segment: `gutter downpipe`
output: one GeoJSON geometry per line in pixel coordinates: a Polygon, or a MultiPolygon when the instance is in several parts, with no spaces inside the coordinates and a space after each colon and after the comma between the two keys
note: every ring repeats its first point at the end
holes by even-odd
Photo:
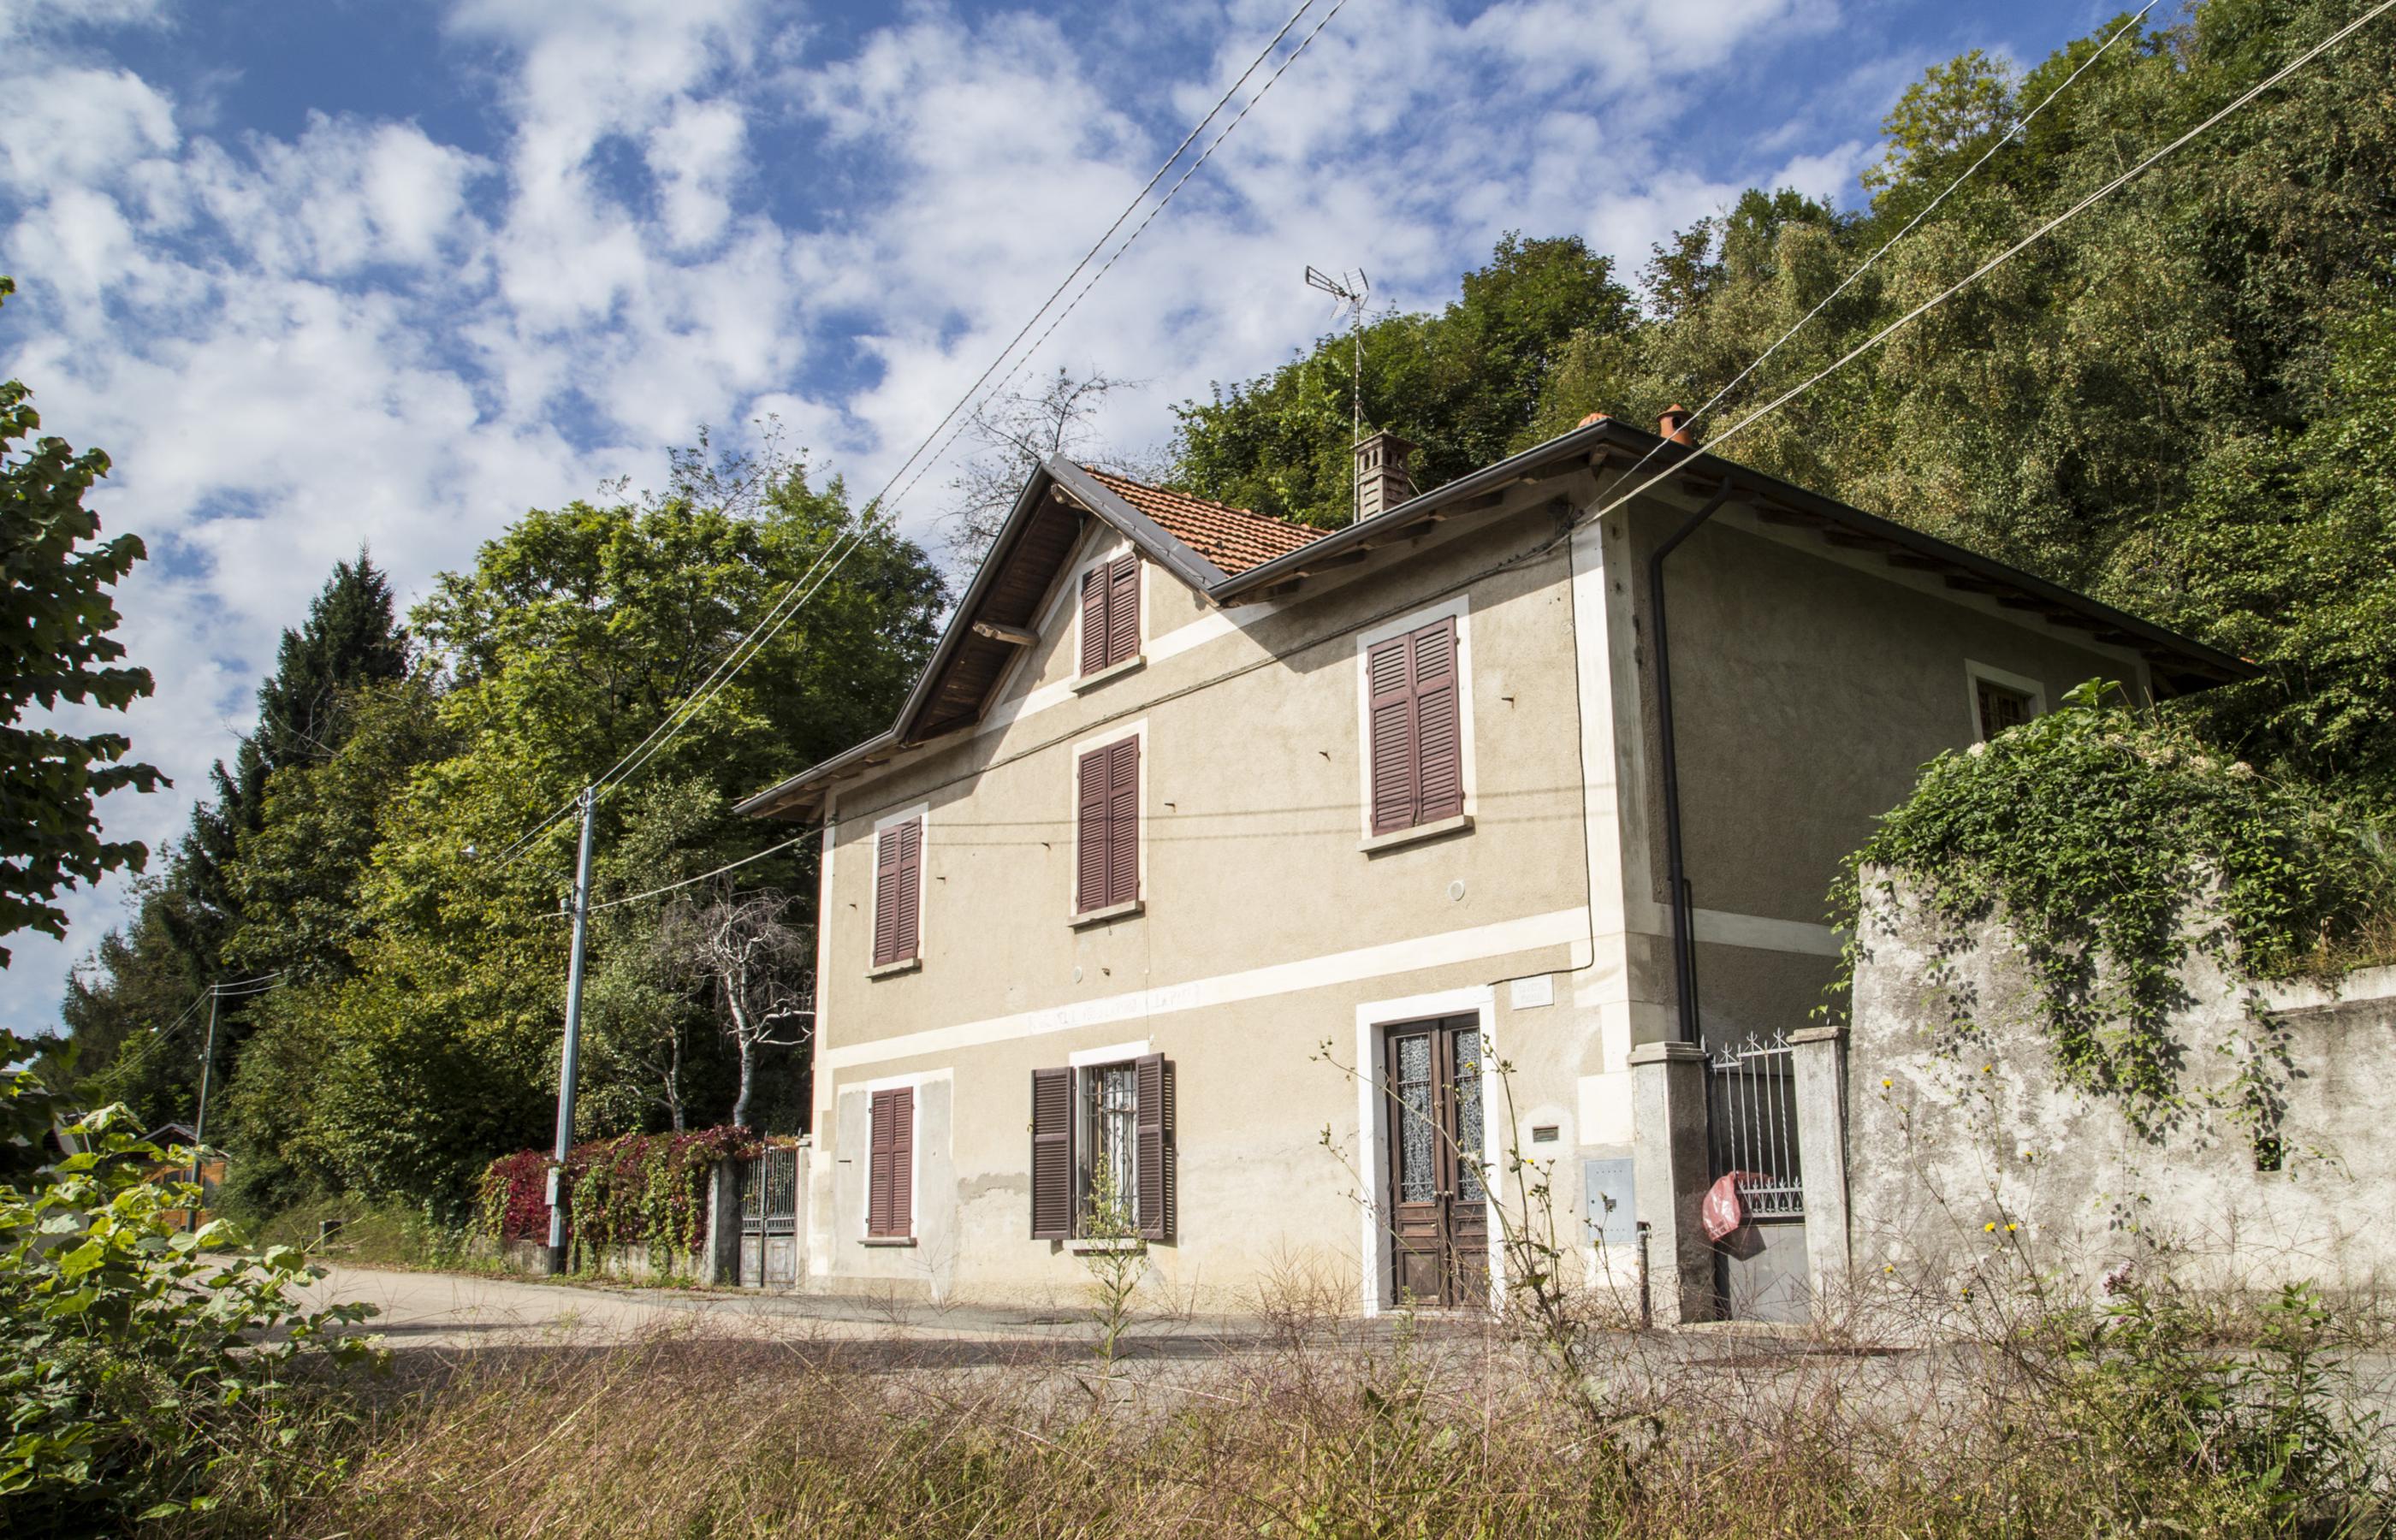
{"type": "Polygon", "coordinates": [[[1663,563],[1684,539],[1709,521],[1732,496],[1732,486],[1727,475],[1714,495],[1657,547],[1648,560],[1648,585],[1653,621],[1669,892],[1671,896],[1678,1040],[1694,1044],[1700,1041],[1697,976],[1693,932],[1693,906],[1684,865],[1682,814],[1679,794],[1663,563]]]}

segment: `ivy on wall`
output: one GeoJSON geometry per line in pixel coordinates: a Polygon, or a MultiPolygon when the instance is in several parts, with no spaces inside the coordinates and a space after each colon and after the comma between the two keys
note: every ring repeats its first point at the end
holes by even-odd
{"type": "MultiPolygon", "coordinates": [[[[2311,788],[2273,779],[2209,750],[2188,732],[2152,714],[2122,708],[2118,684],[2095,680],[2071,692],[2061,709],[1927,764],[1915,790],[1850,859],[1830,896],[1834,920],[1850,937],[1837,994],[1844,998],[1858,953],[1866,882],[1893,899],[1900,884],[1954,936],[1994,914],[2016,936],[2033,982],[2035,1002],[2067,1082],[2122,1098],[2133,1121],[2148,1128],[2184,1104],[2168,1022],[2184,1002],[2181,966],[2197,950],[2246,982],[2330,972],[2359,959],[2362,939],[2389,914],[2396,886],[2381,835],[2311,788]]],[[[2265,1113],[2276,1099],[2259,1077],[2275,1056],[2258,991],[2247,988],[2247,1019],[2259,1032],[2228,1048],[2243,1056],[2238,1105],[2265,1113]]]]}
{"type": "MultiPolygon", "coordinates": [[[[572,1147],[561,1175],[561,1193],[566,1208],[570,1262],[577,1270],[594,1269],[603,1253],[631,1247],[645,1247],[659,1271],[667,1270],[673,1255],[695,1256],[705,1243],[711,1172],[719,1162],[752,1155],[765,1142],[748,1128],[727,1126],[680,1134],[634,1135],[572,1147]]],[[[525,1150],[492,1161],[480,1178],[479,1211],[483,1231],[502,1242],[547,1239],[549,1219],[546,1188],[551,1155],[544,1150],[525,1150]]]]}

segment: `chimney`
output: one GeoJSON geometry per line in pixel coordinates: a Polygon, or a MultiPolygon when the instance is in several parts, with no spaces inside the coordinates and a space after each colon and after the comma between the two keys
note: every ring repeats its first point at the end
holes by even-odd
{"type": "Polygon", "coordinates": [[[1356,518],[1359,523],[1411,499],[1417,493],[1406,465],[1415,445],[1383,430],[1360,441],[1354,447],[1357,498],[1356,518]]]}
{"type": "Polygon", "coordinates": [[[1685,408],[1676,403],[1666,409],[1659,417],[1657,431],[1662,437],[1671,442],[1694,448],[1697,443],[1694,433],[1686,426],[1691,415],[1685,408]]]}

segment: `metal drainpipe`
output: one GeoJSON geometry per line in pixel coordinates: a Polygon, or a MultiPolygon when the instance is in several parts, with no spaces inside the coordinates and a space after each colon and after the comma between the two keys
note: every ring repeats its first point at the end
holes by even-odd
{"type": "Polygon", "coordinates": [[[1669,884],[1672,916],[1677,1020],[1680,1042],[1694,1043],[1700,1042],[1691,897],[1684,866],[1682,818],[1678,783],[1664,577],[1664,561],[1688,537],[1710,519],[1732,495],[1731,484],[1726,477],[1719,490],[1651,554],[1647,567],[1656,667],[1669,884]]]}

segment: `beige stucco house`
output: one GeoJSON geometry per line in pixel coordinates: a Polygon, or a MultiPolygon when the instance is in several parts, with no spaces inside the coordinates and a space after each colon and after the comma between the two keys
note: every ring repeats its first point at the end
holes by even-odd
{"type": "Polygon", "coordinates": [[[1161,1290],[1218,1307],[1293,1272],[1337,1281],[1365,1310],[1482,1297],[1503,1231],[1488,1203],[1516,1154],[1549,1173],[1559,1229],[1588,1278],[1644,1294],[1663,1318],[1755,1308],[1803,1255],[1794,1168],[1772,1049],[1808,1023],[1840,947],[1821,915],[1835,870],[1933,755],[2043,709],[2092,675],[2160,697],[2244,674],[2243,664],[2041,580],[1629,424],[1597,418],[1567,434],[1426,494],[1406,485],[1404,445],[1383,434],[1359,447],[1361,518],[1337,532],[1300,527],[1058,461],[1032,476],[892,730],[749,800],[752,815],[822,824],[812,1154],[804,1219],[804,1279],[817,1288],[898,1285],[949,1298],[1050,1300],[1080,1286],[1097,1186],[1117,1186],[1161,1290]],[[1718,1248],[1699,1228],[1704,1190],[1733,1168],[1754,1188],[1747,1233],[1718,1248]]]}

